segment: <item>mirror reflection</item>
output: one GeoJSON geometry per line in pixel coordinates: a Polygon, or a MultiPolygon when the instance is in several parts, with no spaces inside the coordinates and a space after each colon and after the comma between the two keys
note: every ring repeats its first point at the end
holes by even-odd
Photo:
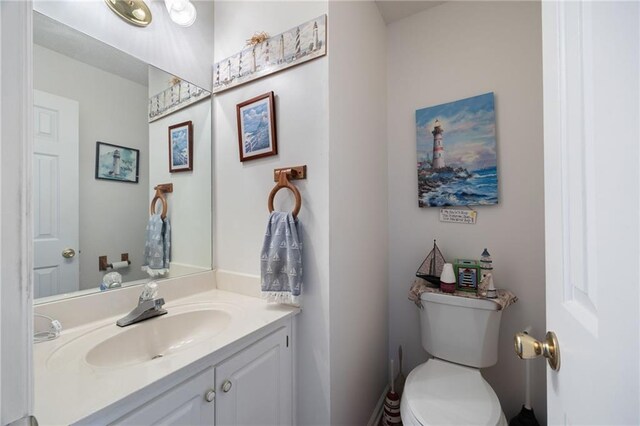
{"type": "Polygon", "coordinates": [[[57,295],[75,295],[146,282],[150,279],[174,277],[211,269],[211,105],[209,92],[34,11],[34,151],[33,155],[34,257],[34,275],[35,297],[42,301],[57,295]]]}

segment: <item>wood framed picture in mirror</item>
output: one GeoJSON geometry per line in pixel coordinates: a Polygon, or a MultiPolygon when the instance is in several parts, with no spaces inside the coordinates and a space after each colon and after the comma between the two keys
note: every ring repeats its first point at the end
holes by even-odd
{"type": "Polygon", "coordinates": [[[168,127],[169,141],[169,170],[171,173],[189,171],[193,171],[193,126],[191,120],[177,124],[168,127]]]}

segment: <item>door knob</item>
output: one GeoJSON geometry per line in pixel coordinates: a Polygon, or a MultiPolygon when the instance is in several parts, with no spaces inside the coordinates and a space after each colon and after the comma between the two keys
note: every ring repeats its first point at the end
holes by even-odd
{"type": "Polygon", "coordinates": [[[222,385],[222,389],[225,393],[229,392],[232,387],[232,384],[230,380],[225,380],[222,385]]]}
{"type": "Polygon", "coordinates": [[[554,332],[550,331],[546,333],[545,341],[539,341],[525,332],[516,333],[514,337],[514,348],[517,355],[522,359],[530,359],[535,358],[541,355],[546,358],[549,365],[553,370],[558,371],[560,367],[560,352],[558,340],[554,332]]]}
{"type": "Polygon", "coordinates": [[[74,252],[76,251],[71,248],[67,248],[62,251],[62,257],[67,258],[65,259],[70,259],[74,257],[76,253],[74,252]]]}
{"type": "Polygon", "coordinates": [[[215,391],[212,389],[205,394],[205,400],[208,402],[213,402],[215,398],[215,391]]]}

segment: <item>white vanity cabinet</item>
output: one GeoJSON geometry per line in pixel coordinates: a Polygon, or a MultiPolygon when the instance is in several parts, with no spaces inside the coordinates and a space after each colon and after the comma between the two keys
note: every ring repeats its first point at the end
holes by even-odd
{"type": "Polygon", "coordinates": [[[215,366],[210,367],[174,386],[115,420],[104,422],[113,425],[204,425],[228,426],[237,425],[247,426],[256,425],[293,425],[292,406],[293,370],[290,326],[286,325],[279,328],[263,337],[257,339],[237,352],[216,362],[215,366]]]}
{"type": "Polygon", "coordinates": [[[292,360],[287,329],[282,328],[219,364],[215,367],[216,383],[216,426],[247,425],[292,425],[292,360]]]}
{"type": "Polygon", "coordinates": [[[209,368],[168,391],[114,422],[113,425],[128,425],[132,426],[149,425],[212,425],[215,413],[215,392],[212,385],[214,381],[214,368],[209,368]]]}

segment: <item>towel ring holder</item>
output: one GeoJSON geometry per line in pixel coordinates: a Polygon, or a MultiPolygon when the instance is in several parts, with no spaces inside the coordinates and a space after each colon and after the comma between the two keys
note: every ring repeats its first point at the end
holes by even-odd
{"type": "Polygon", "coordinates": [[[290,190],[293,194],[295,198],[295,206],[291,214],[296,218],[301,208],[302,200],[301,195],[299,191],[296,186],[290,183],[287,177],[287,170],[279,170],[278,173],[278,181],[275,187],[271,191],[269,195],[268,202],[268,208],[270,213],[274,211],[274,204],[273,204],[276,193],[281,189],[286,188],[290,190]]]}
{"type": "Polygon", "coordinates": [[[168,208],[167,202],[166,198],[157,192],[156,193],[156,194],[152,200],[151,203],[150,210],[150,214],[152,215],[156,213],[156,205],[157,201],[161,201],[162,205],[162,209],[161,216],[162,219],[165,219],[167,214],[168,208]]]}
{"type": "Polygon", "coordinates": [[[150,214],[153,215],[156,213],[156,203],[160,200],[162,204],[162,208],[161,217],[163,220],[167,218],[166,217],[168,210],[168,206],[166,198],[164,195],[166,193],[173,193],[173,183],[163,184],[158,185],[154,188],[156,192],[151,202],[150,207],[150,214]]]}

